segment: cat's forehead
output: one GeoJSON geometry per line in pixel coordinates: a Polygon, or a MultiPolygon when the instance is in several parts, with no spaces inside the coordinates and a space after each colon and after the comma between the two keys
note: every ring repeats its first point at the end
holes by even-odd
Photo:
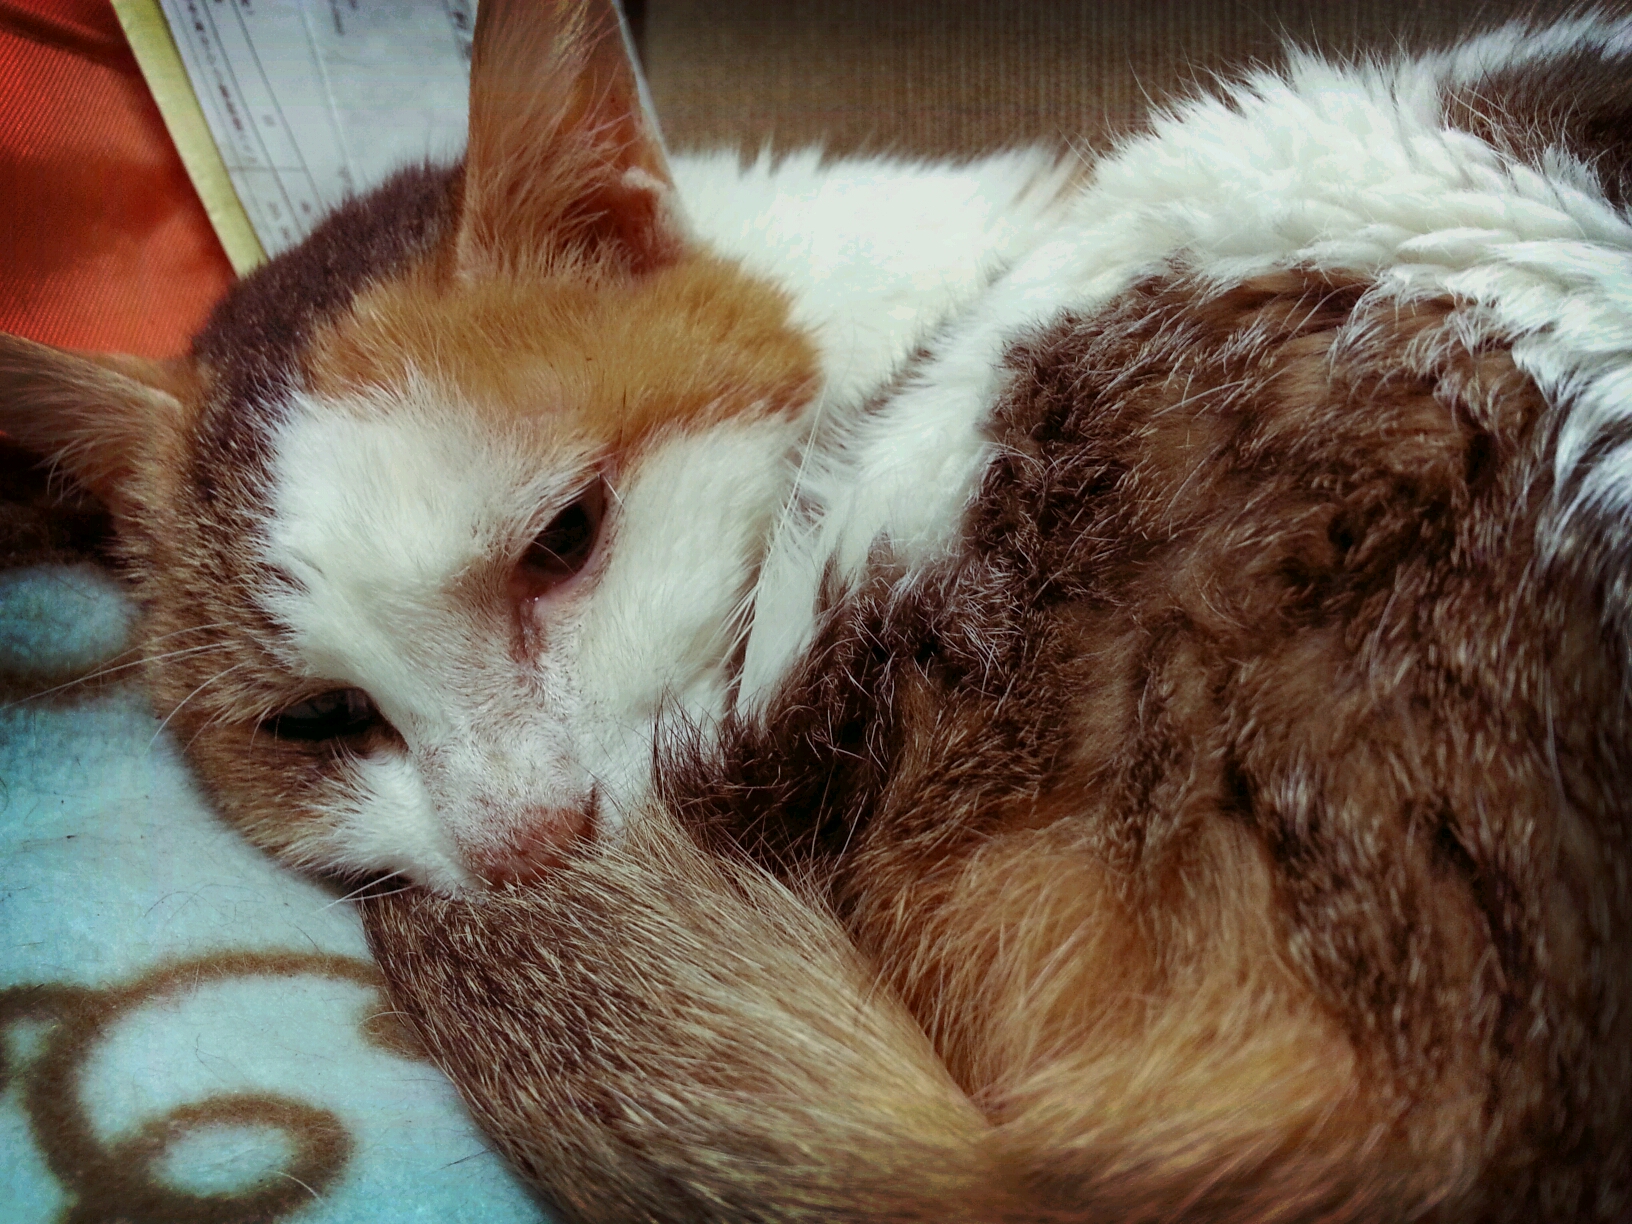
{"type": "Polygon", "coordinates": [[[608,450],[638,449],[654,435],[706,429],[726,420],[797,414],[811,398],[817,381],[815,350],[806,335],[790,326],[787,295],[723,259],[695,250],[662,268],[635,277],[611,268],[571,263],[544,273],[459,280],[428,260],[365,286],[349,305],[315,332],[307,348],[305,372],[310,389],[326,397],[407,389],[420,376],[436,379],[486,428],[513,428],[548,440],[564,433],[590,435],[608,450]]]}
{"type": "Polygon", "coordinates": [[[667,265],[637,276],[583,259],[521,275],[462,278],[449,267],[444,246],[451,227],[452,171],[416,170],[399,175],[377,193],[339,209],[302,244],[247,277],[218,308],[194,345],[207,390],[196,417],[186,464],[204,501],[254,487],[297,400],[328,402],[352,414],[426,417],[426,379],[441,389],[440,410],[467,413],[489,428],[520,431],[548,450],[559,436],[590,434],[606,449],[638,448],[651,434],[706,428],[728,419],[796,414],[809,402],[817,383],[817,359],[809,338],[790,325],[787,294],[704,250],[688,250],[667,265]]]}
{"type": "Polygon", "coordinates": [[[343,567],[354,574],[392,568],[398,588],[411,592],[452,575],[477,558],[510,546],[537,526],[532,520],[581,491],[603,456],[590,438],[564,431],[553,435],[493,425],[468,413],[457,390],[425,377],[411,376],[399,387],[336,398],[305,394],[291,396],[280,423],[271,431],[266,490],[268,543],[285,556],[320,549],[348,559],[343,567]]]}
{"type": "Polygon", "coordinates": [[[241,457],[264,448],[268,428],[276,420],[288,391],[302,384],[306,352],[314,335],[349,308],[359,290],[429,256],[450,226],[450,193],[455,171],[422,167],[402,171],[369,196],[348,202],[327,218],[302,243],[248,275],[221,301],[192,345],[194,356],[210,387],[193,432],[197,463],[230,465],[241,457]]]}

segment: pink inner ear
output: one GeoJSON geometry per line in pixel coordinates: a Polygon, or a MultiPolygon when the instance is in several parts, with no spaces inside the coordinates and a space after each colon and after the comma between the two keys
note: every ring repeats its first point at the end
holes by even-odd
{"type": "Polygon", "coordinates": [[[638,274],[674,261],[682,245],[665,156],[641,106],[635,77],[611,0],[594,0],[578,5],[485,0],[479,10],[472,74],[470,130],[454,262],[460,276],[547,265],[562,256],[588,257],[638,274]]]}
{"type": "Polygon", "coordinates": [[[672,188],[642,168],[630,168],[603,189],[593,202],[601,207],[601,238],[625,253],[625,263],[629,271],[642,275],[674,262],[681,250],[679,229],[672,217],[672,188]]]}

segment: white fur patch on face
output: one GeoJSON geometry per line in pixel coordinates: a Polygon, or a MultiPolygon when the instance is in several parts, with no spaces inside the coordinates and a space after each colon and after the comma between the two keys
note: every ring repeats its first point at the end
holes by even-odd
{"type": "Polygon", "coordinates": [[[729,708],[732,656],[746,620],[745,600],[790,482],[789,458],[801,426],[777,420],[717,426],[696,436],[678,430],[617,461],[597,552],[580,580],[554,594],[498,610],[466,579],[484,569],[501,577],[550,515],[582,488],[591,455],[530,453],[514,439],[489,435],[426,383],[387,403],[295,403],[275,441],[274,486],[264,559],[292,580],[262,592],[264,609],[288,630],[282,649],[291,670],[320,684],[364,689],[403,741],[346,762],[329,784],[301,850],[315,865],[351,872],[398,871],[447,891],[459,891],[509,848],[553,844],[593,811],[593,836],[613,837],[650,791],[654,746],[666,726],[709,729],[729,708]]]}
{"type": "Polygon", "coordinates": [[[263,560],[285,579],[260,592],[262,606],[287,632],[278,647],[292,673],[321,687],[363,689],[404,743],[351,763],[337,781],[311,852],[326,856],[322,865],[348,871],[399,870],[443,888],[471,878],[469,853],[550,840],[588,811],[594,789],[575,752],[573,727],[579,706],[571,648],[583,602],[565,598],[552,603],[543,648],[534,658],[522,651],[523,629],[504,597],[504,576],[542,525],[594,475],[593,456],[578,448],[543,454],[498,430],[483,432],[469,413],[425,380],[414,380],[396,396],[329,404],[297,396],[274,440],[273,481],[263,560]]]}
{"type": "Polygon", "coordinates": [[[302,849],[313,864],[348,874],[400,872],[422,884],[449,894],[458,894],[477,885],[476,876],[460,858],[449,831],[411,758],[406,753],[390,752],[349,761],[342,775],[329,784],[330,797],[322,804],[320,829],[302,849]]]}
{"type": "Polygon", "coordinates": [[[791,424],[772,420],[719,426],[698,434],[676,434],[659,442],[633,463],[620,485],[607,566],[595,586],[593,614],[584,618],[579,646],[579,674],[586,718],[585,759],[607,800],[602,815],[610,831],[648,794],[653,751],[666,719],[706,731],[728,710],[732,694],[730,661],[749,622],[752,585],[769,538],[786,507],[797,430],[791,424]]]}
{"type": "Polygon", "coordinates": [[[488,435],[427,381],[415,380],[400,395],[330,404],[295,396],[286,422],[274,435],[273,491],[265,560],[293,580],[293,587],[265,591],[263,605],[289,632],[290,664],[300,673],[367,689],[388,717],[437,705],[437,694],[423,690],[415,658],[436,663],[461,644],[446,639],[447,594],[461,576],[502,549],[513,549],[534,531],[541,509],[565,501],[581,486],[594,458],[586,452],[553,455],[542,461],[514,438],[488,435]]]}

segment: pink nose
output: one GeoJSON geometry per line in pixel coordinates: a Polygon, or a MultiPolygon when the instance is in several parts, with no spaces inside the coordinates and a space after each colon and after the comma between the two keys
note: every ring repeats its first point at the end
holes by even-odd
{"type": "Polygon", "coordinates": [[[472,870],[492,887],[538,883],[549,871],[561,867],[572,846],[588,837],[592,816],[587,808],[536,808],[507,820],[510,827],[505,833],[463,845],[464,856],[472,870]]]}

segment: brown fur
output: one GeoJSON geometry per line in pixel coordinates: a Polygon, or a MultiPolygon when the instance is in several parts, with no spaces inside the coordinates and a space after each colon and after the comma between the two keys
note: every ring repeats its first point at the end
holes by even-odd
{"type": "Polygon", "coordinates": [[[1524,70],[1510,68],[1487,75],[1472,86],[1452,93],[1445,105],[1447,123],[1473,133],[1521,161],[1539,167],[1550,150],[1564,150],[1588,164],[1596,174],[1605,198],[1617,208],[1624,208],[1632,197],[1632,133],[1625,122],[1632,105],[1632,60],[1624,53],[1594,46],[1525,66],[1524,70]]]}
{"type": "MultiPolygon", "coordinates": [[[[1537,541],[1550,493],[1541,399],[1501,350],[1463,349],[1449,305],[1366,308],[1357,287],[1286,273],[1215,295],[1153,283],[1099,318],[1065,326],[1015,355],[1018,383],[1006,413],[1009,458],[998,461],[974,529],[988,550],[1027,574],[1012,600],[1065,627],[1066,658],[1019,666],[1007,697],[1025,719],[1033,683],[1071,694],[1073,733],[1057,764],[1028,778],[939,781],[1004,731],[976,694],[965,727],[943,693],[923,702],[940,734],[910,803],[872,830],[853,867],[857,931],[909,998],[930,998],[969,1087],[1006,1117],[1026,1110],[1035,1078],[1080,1103],[1055,1134],[1079,1136],[1078,1194],[1106,1156],[1082,1139],[1118,1116],[1131,1124],[1112,1146],[1138,1153],[1188,1109],[1166,1094],[1211,1062],[1222,1082],[1192,1081],[1206,1113],[1228,1118],[1278,1085],[1307,1105],[1266,1111],[1287,1134],[1316,1117],[1325,1133],[1298,1137],[1299,1159],[1335,1188],[1354,1172],[1321,1170],[1331,1144],[1379,1169],[1421,1170],[1386,1187],[1400,1210],[1445,1199],[1444,1218],[1592,1218],[1627,1195],[1627,944],[1627,705],[1623,663],[1607,639],[1591,563],[1544,574],[1537,541]],[[1083,871],[1076,921],[1054,915],[1038,929],[1097,930],[1104,959],[1045,938],[996,974],[978,967],[1013,942],[1013,905],[1051,907],[1055,883],[1083,871]],[[1027,782],[1061,815],[1025,876],[1012,863],[1037,832],[1008,833],[992,799],[1027,782]],[[1048,1052],[1047,1034],[1115,1025],[1124,996],[1136,996],[1134,1039],[1048,1052]],[[960,854],[947,827],[983,788],[986,800],[960,854]],[[1139,915],[1126,938],[1105,936],[1106,913],[1139,915]],[[1232,1068],[1235,1042],[1276,1052],[1232,1068]]],[[[1246,1193],[1218,1177],[1241,1138],[1229,1124],[1193,1172],[1223,1196],[1246,1193]]],[[[1238,1207],[1240,1218],[1269,1218],[1289,1201],[1276,1171],[1238,1207]]],[[[1035,802],[1019,794],[1008,803],[1035,824],[1035,802]]],[[[1203,1125],[1186,1137],[1193,1153],[1211,1142],[1203,1125]]]]}
{"type": "Polygon", "coordinates": [[[431,1052],[463,1090],[479,1122],[523,1174],[547,1191],[569,1218],[603,1220],[984,1221],[995,1181],[974,1142],[986,1125],[946,1076],[917,1026],[887,991],[879,991],[831,918],[750,866],[701,854],[661,811],[653,811],[618,850],[599,847],[553,880],[545,907],[528,892],[502,891],[468,904],[401,892],[363,902],[372,945],[431,1052]]]}
{"type": "MultiPolygon", "coordinates": [[[[802,901],[749,874],[729,882],[684,853],[629,846],[642,880],[618,895],[619,921],[666,932],[642,960],[635,938],[595,932],[635,958],[624,968],[562,956],[589,923],[578,898],[634,866],[594,851],[542,887],[462,908],[407,894],[368,908],[375,949],[436,1050],[514,1156],[559,1193],[584,1196],[603,1164],[540,1137],[589,1128],[606,1143],[640,1119],[628,1159],[683,1186],[716,1186],[712,1154],[757,1139],[837,1154],[817,1176],[795,1161],[786,1180],[737,1169],[731,1199],[706,1209],[572,1198],[576,1218],[964,1218],[1028,1220],[1616,1220],[1628,1209],[1632,1105],[1626,821],[1631,784],[1625,666],[1605,626],[1590,536],[1549,569],[1538,546],[1552,506],[1543,401],[1500,346],[1470,347],[1451,303],[1369,304],[1361,286],[1288,270],[1218,293],[1175,278],[1149,282],[1094,319],[1065,321],[1014,351],[1014,387],[997,420],[1003,449],[971,518],[969,558],[933,590],[876,588],[837,608],[804,676],[763,730],[741,727],[724,760],[703,759],[667,779],[669,803],[705,847],[746,846],[808,895],[802,901]],[[892,1088],[917,1120],[910,1134],[853,1138],[873,1107],[794,1117],[747,1079],[720,1095],[721,1040],[744,1075],[790,1059],[823,1088],[850,1082],[783,1012],[866,1016],[902,1000],[987,1125],[949,1128],[925,1085],[892,1088]],[[687,1153],[651,1137],[677,1120],[544,1097],[570,1049],[573,1083],[636,1074],[685,1114],[687,1153]],[[620,1026],[685,999],[732,1017],[646,1042],[620,1026]],[[813,967],[850,954],[821,911],[831,903],[878,978],[841,979],[813,967]],[[520,1056],[552,1068],[521,1088],[471,1071],[520,1056]],[[717,965],[722,946],[750,973],[687,981],[717,965]],[[943,1170],[979,1169],[985,1198],[943,1170]],[[729,916],[745,925],[721,946],[711,924],[729,916]],[[550,964],[549,987],[510,965],[550,964]]],[[[884,1065],[924,1065],[912,1037],[884,1065]]]]}

